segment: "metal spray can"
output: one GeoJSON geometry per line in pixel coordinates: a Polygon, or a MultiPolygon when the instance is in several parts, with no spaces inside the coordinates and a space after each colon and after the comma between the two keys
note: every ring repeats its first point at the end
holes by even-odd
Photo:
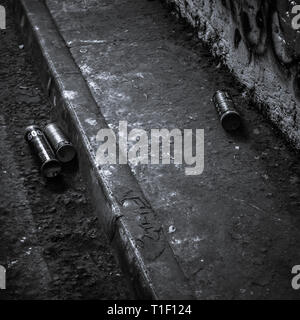
{"type": "Polygon", "coordinates": [[[61,130],[56,123],[50,123],[45,127],[44,132],[53,149],[58,160],[64,163],[71,161],[75,156],[76,155],[76,151],[74,147],[61,130]]]}
{"type": "Polygon", "coordinates": [[[42,175],[48,178],[56,177],[61,171],[61,166],[59,162],[56,158],[45,136],[40,128],[36,125],[32,125],[25,129],[25,139],[33,150],[37,156],[41,163],[41,171],[42,175]]]}
{"type": "Polygon", "coordinates": [[[220,118],[221,123],[224,129],[228,131],[233,131],[238,129],[241,125],[241,118],[238,112],[236,111],[234,102],[232,98],[228,92],[221,91],[217,91],[213,97],[213,101],[214,103],[220,118]]]}

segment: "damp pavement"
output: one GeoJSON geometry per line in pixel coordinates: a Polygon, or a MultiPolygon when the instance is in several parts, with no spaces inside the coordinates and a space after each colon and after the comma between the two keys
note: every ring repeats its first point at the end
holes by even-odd
{"type": "Polygon", "coordinates": [[[157,214],[176,259],[197,299],[299,299],[299,293],[291,288],[291,270],[294,265],[300,264],[300,249],[299,154],[292,150],[273,127],[258,112],[259,107],[252,105],[246,91],[220,63],[212,57],[208,49],[199,42],[190,28],[159,1],[111,0],[98,1],[46,0],[46,4],[64,40],[87,83],[93,96],[110,127],[116,131],[120,121],[128,121],[128,130],[135,128],[147,130],[156,129],[205,129],[205,168],[203,174],[196,176],[185,176],[184,165],[131,165],[131,169],[141,188],[157,214]],[[225,89],[231,93],[244,120],[242,129],[233,134],[226,133],[221,127],[211,99],[216,89],[225,89]]]}
{"type": "MultiPolygon", "coordinates": [[[[178,264],[197,299],[299,299],[299,292],[293,290],[291,285],[293,265],[300,265],[300,244],[299,157],[260,114],[257,106],[252,105],[245,90],[220,63],[212,57],[208,49],[199,42],[190,28],[159,1],[109,0],[98,1],[46,0],[46,4],[66,45],[80,70],[101,112],[111,128],[117,129],[119,121],[128,121],[128,129],[205,129],[205,166],[203,174],[196,176],[185,176],[185,165],[131,165],[131,170],[155,212],[178,264]],[[221,127],[211,99],[216,89],[225,89],[231,93],[244,120],[243,129],[233,134],[227,134],[221,127]]],[[[20,138],[26,119],[46,123],[48,113],[41,106],[49,105],[38,90],[38,97],[31,93],[24,103],[22,95],[15,95],[14,103],[8,101],[14,97],[10,90],[24,90],[22,81],[34,79],[33,72],[21,71],[26,62],[23,56],[25,51],[16,45],[3,55],[1,74],[4,80],[12,70],[8,61],[14,66],[18,85],[14,83],[8,88],[2,82],[3,110],[1,133],[7,137],[2,161],[17,169],[27,191],[19,194],[21,201],[27,195],[26,206],[31,206],[24,216],[29,225],[36,225],[36,232],[26,229],[27,237],[36,245],[26,243],[24,249],[34,252],[35,267],[44,275],[35,284],[59,298],[106,297],[125,298],[129,296],[122,274],[118,270],[106,243],[87,202],[77,204],[75,199],[84,193],[84,187],[77,173],[66,171],[64,183],[47,185],[38,175],[37,168],[20,138]],[[20,56],[22,67],[14,62],[15,56],[20,56]],[[8,161],[9,154],[14,154],[14,162],[8,161]]],[[[10,225],[6,238],[12,249],[5,254],[13,262],[20,259],[7,255],[12,250],[17,257],[23,254],[23,244],[18,242],[18,229],[10,225]]],[[[12,267],[15,286],[21,270],[15,262],[12,267]]],[[[11,206],[5,205],[6,214],[12,213],[18,217],[17,211],[7,210],[11,206]]],[[[11,221],[4,214],[0,217],[7,223],[11,221]]],[[[21,188],[20,179],[15,178],[4,181],[19,180],[17,188],[21,188]]],[[[30,289],[23,289],[23,295],[30,293],[30,289]]],[[[96,143],[90,135],[90,143],[96,143]]]]}
{"type": "Polygon", "coordinates": [[[64,174],[59,178],[48,182],[40,176],[38,165],[24,141],[24,128],[33,123],[43,126],[50,120],[51,106],[40,85],[40,80],[34,67],[34,63],[28,53],[16,29],[9,1],[1,1],[7,10],[7,30],[0,30],[1,39],[0,46],[0,135],[0,179],[1,183],[0,204],[0,264],[6,268],[7,279],[6,290],[0,290],[0,299],[131,299],[133,295],[125,278],[112,252],[102,228],[94,214],[84,182],[78,171],[76,162],[64,168],[64,174]]]}

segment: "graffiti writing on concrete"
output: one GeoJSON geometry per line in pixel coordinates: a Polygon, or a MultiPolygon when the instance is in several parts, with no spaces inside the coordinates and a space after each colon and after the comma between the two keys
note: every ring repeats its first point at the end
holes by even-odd
{"type": "Polygon", "coordinates": [[[237,50],[243,40],[250,54],[250,62],[252,57],[260,57],[271,53],[275,59],[280,71],[287,77],[292,79],[294,88],[295,96],[300,100],[300,31],[300,0],[275,0],[223,0],[222,3],[226,9],[230,11],[235,29],[233,43],[237,50]]]}
{"type": "Polygon", "coordinates": [[[6,29],[6,11],[4,7],[0,5],[0,29],[6,29]]]}
{"type": "Polygon", "coordinates": [[[135,239],[136,243],[139,248],[144,250],[145,257],[152,261],[162,254],[165,249],[165,242],[163,238],[162,227],[157,218],[150,204],[142,194],[133,190],[127,189],[123,194],[119,200],[119,202],[122,206],[125,213],[127,210],[130,216],[134,216],[137,222],[139,227],[142,231],[140,235],[135,239]]]}

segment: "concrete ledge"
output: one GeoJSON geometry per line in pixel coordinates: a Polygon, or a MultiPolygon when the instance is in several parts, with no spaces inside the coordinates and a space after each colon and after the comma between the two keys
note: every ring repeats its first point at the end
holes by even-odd
{"type": "Polygon", "coordinates": [[[300,2],[300,1],[285,1],[239,0],[235,1],[227,0],[164,0],[169,4],[196,28],[200,39],[209,44],[213,53],[221,58],[237,77],[248,89],[250,94],[258,104],[260,108],[294,145],[298,149],[300,149],[300,135],[299,131],[300,119],[300,77],[299,58],[300,52],[299,41],[300,33],[292,29],[292,19],[296,16],[292,14],[292,7],[300,2]]]}
{"type": "Polygon", "coordinates": [[[176,260],[163,232],[162,226],[156,214],[145,197],[127,165],[117,166],[98,167],[95,161],[96,147],[91,141],[89,137],[95,137],[100,128],[107,128],[107,124],[95,102],[79,70],[74,62],[49,13],[43,2],[38,0],[14,0],[16,17],[25,40],[25,47],[31,49],[33,58],[40,72],[42,83],[52,103],[54,116],[61,124],[69,134],[78,151],[80,168],[85,178],[98,215],[111,242],[116,251],[123,269],[128,275],[136,293],[139,298],[156,299],[189,299],[193,298],[192,292],[184,275],[176,260]],[[92,125],[87,119],[97,119],[92,125]],[[142,223],[147,215],[147,227],[142,223]]]}

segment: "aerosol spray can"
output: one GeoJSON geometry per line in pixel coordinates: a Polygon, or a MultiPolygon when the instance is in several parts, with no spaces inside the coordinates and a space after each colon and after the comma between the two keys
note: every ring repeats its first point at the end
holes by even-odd
{"type": "Polygon", "coordinates": [[[50,123],[45,127],[44,132],[50,144],[53,149],[58,160],[64,163],[71,161],[75,156],[76,154],[75,148],[73,146],[56,123],[50,123]]]}
{"type": "Polygon", "coordinates": [[[40,128],[36,125],[32,125],[25,129],[25,139],[33,150],[37,156],[41,163],[41,171],[42,175],[48,178],[56,177],[61,171],[61,166],[59,162],[56,158],[45,136],[40,128]]]}
{"type": "Polygon", "coordinates": [[[236,111],[234,102],[229,93],[227,92],[221,91],[217,91],[213,97],[213,101],[214,103],[220,118],[221,123],[224,129],[228,131],[233,131],[238,129],[241,125],[241,118],[238,112],[236,111]]]}

